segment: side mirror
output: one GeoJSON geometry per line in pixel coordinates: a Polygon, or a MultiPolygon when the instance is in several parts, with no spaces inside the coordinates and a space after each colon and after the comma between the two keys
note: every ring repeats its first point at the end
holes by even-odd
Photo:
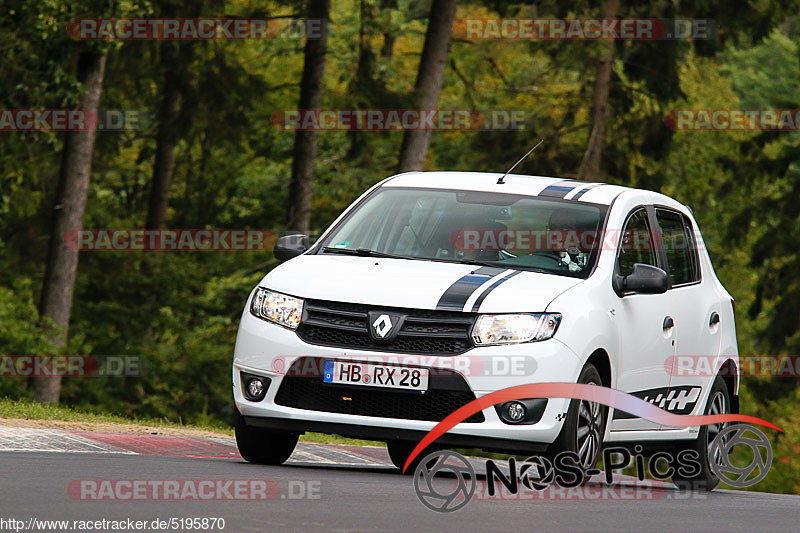
{"type": "Polygon", "coordinates": [[[286,261],[304,253],[309,247],[309,239],[307,235],[299,234],[287,235],[278,239],[274,248],[273,251],[275,258],[281,261],[286,261]]]}
{"type": "Polygon", "coordinates": [[[666,292],[669,287],[669,277],[665,271],[657,267],[640,263],[636,263],[633,267],[632,273],[625,277],[618,274],[614,274],[613,286],[614,290],[618,296],[622,297],[625,291],[631,291],[636,293],[653,294],[660,294],[666,292]]]}

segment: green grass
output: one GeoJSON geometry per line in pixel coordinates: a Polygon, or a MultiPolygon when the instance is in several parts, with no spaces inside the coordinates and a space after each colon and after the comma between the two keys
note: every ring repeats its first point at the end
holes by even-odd
{"type": "MultiPolygon", "coordinates": [[[[54,404],[42,404],[5,398],[0,398],[0,418],[44,420],[56,420],[72,422],[97,423],[113,423],[117,424],[150,426],[164,428],[200,430],[219,433],[232,436],[234,429],[221,422],[211,421],[207,423],[193,424],[185,424],[179,421],[172,421],[165,419],[141,418],[132,418],[98,411],[94,411],[54,404]]],[[[355,446],[369,446],[386,447],[384,442],[345,438],[338,435],[332,435],[308,432],[300,437],[300,441],[306,442],[328,444],[341,444],[355,446]]],[[[457,449],[457,451],[465,455],[490,458],[497,460],[506,460],[509,456],[505,454],[490,453],[477,449],[457,449]]],[[[524,460],[526,456],[518,456],[518,460],[524,460]]]]}
{"type": "Polygon", "coordinates": [[[385,447],[385,443],[381,442],[346,438],[336,435],[332,435],[308,432],[301,436],[300,441],[329,444],[343,444],[355,446],[370,446],[385,447]]]}
{"type": "Polygon", "coordinates": [[[0,398],[0,417],[12,419],[55,420],[71,422],[98,423],[109,423],[131,425],[144,425],[165,428],[190,429],[214,432],[232,435],[232,429],[224,424],[211,421],[207,423],[187,425],[177,421],[172,421],[165,419],[143,418],[135,418],[125,417],[109,413],[92,411],[54,404],[42,404],[29,401],[14,400],[6,398],[0,398]]]}
{"type": "MultiPolygon", "coordinates": [[[[141,418],[132,418],[98,411],[94,411],[54,404],[42,404],[5,398],[0,398],[0,418],[43,420],[55,420],[73,422],[96,423],[107,423],[150,426],[162,428],[199,430],[219,433],[232,436],[234,429],[220,422],[213,421],[197,424],[185,424],[179,421],[173,421],[165,419],[141,418]]],[[[355,439],[350,439],[335,435],[308,432],[300,437],[301,441],[306,442],[328,444],[342,444],[356,446],[369,446],[386,447],[384,442],[355,439]]],[[[497,459],[506,459],[508,455],[494,454],[489,454],[480,450],[458,450],[468,455],[490,457],[497,459]]]]}
{"type": "MultiPolygon", "coordinates": [[[[131,418],[108,413],[91,411],[66,406],[51,404],[41,404],[28,401],[13,400],[6,398],[0,398],[0,418],[44,420],[56,420],[73,422],[96,423],[113,423],[117,424],[151,426],[161,428],[186,429],[208,431],[233,436],[233,428],[222,423],[213,421],[208,423],[196,424],[184,424],[179,421],[172,421],[165,419],[139,418],[131,418]]],[[[325,444],[341,444],[355,446],[369,446],[386,447],[384,442],[345,438],[338,435],[332,435],[308,432],[300,437],[300,441],[325,444]]],[[[481,457],[504,461],[508,459],[508,454],[491,453],[478,449],[456,449],[459,453],[469,456],[481,457]]],[[[519,462],[523,460],[528,456],[515,456],[519,462]]]]}
{"type": "MultiPolygon", "coordinates": [[[[228,436],[233,436],[233,429],[222,422],[213,420],[202,423],[190,424],[164,419],[126,417],[109,413],[52,404],[43,404],[0,397],[0,418],[15,419],[46,420],[89,423],[105,423],[162,428],[196,430],[212,432],[228,436]]],[[[792,473],[797,471],[796,462],[781,460],[782,457],[794,458],[800,450],[796,440],[782,439],[776,446],[776,456],[773,477],[768,476],[757,485],[745,490],[759,490],[771,492],[798,493],[796,477],[792,473]]],[[[306,442],[329,444],[343,444],[357,446],[386,446],[383,442],[353,439],[317,433],[305,433],[299,440],[306,442]]],[[[504,461],[508,459],[508,454],[489,453],[478,449],[455,449],[462,454],[504,461]]],[[[793,410],[794,419],[790,422],[783,419],[778,420],[786,427],[791,427],[796,419],[796,415],[793,410]]],[[[628,467],[623,473],[636,476],[634,468],[628,467]]],[[[518,461],[524,460],[526,456],[516,456],[518,461]]]]}

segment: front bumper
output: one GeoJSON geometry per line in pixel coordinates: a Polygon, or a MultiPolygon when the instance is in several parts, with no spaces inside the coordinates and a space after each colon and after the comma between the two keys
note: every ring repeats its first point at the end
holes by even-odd
{"type": "MultiPolygon", "coordinates": [[[[298,337],[295,332],[253,317],[245,310],[238,331],[233,366],[233,392],[236,406],[248,424],[300,432],[313,431],[377,440],[418,440],[437,424],[433,421],[366,416],[300,409],[276,404],[275,398],[285,377],[286,371],[298,357],[330,358],[358,361],[378,361],[454,371],[462,376],[476,397],[517,385],[550,382],[576,383],[583,363],[576,354],[557,339],[532,343],[474,348],[464,354],[455,356],[406,356],[402,354],[334,348],[307,344],[298,337]],[[241,371],[270,378],[271,382],[265,398],[259,402],[248,401],[244,396],[240,376],[241,371]]],[[[438,440],[441,444],[509,451],[536,451],[553,442],[560,432],[569,403],[568,399],[550,398],[541,419],[536,424],[512,425],[502,422],[494,408],[483,409],[484,421],[479,423],[460,423],[438,440]]]]}

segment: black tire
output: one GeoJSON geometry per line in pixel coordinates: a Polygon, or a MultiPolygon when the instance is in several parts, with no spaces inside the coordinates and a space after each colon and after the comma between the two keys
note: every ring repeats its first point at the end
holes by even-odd
{"type": "MultiPolygon", "coordinates": [[[[418,443],[411,441],[389,441],[387,444],[387,450],[393,464],[402,471],[407,459],[418,443]]],[[[417,455],[417,456],[404,474],[407,475],[413,475],[416,468],[422,458],[439,449],[430,446],[417,455]]]]}
{"type": "MultiPolygon", "coordinates": [[[[607,418],[608,408],[603,405],[582,400],[573,399],[570,404],[564,424],[558,437],[550,446],[546,455],[552,460],[561,452],[573,452],[579,455],[581,466],[584,471],[594,468],[600,455],[607,418]],[[587,428],[584,434],[583,428],[587,428]],[[579,425],[581,429],[579,436],[579,425]]],[[[591,364],[587,364],[580,373],[577,384],[592,384],[598,386],[603,386],[601,377],[595,366],[591,364]]]]}
{"type": "Polygon", "coordinates": [[[235,435],[238,449],[241,456],[247,461],[251,463],[269,465],[279,465],[285,462],[291,455],[297,443],[300,434],[274,431],[246,425],[244,419],[239,412],[235,409],[235,435]]]}
{"type": "MultiPolygon", "coordinates": [[[[728,423],[718,424],[701,426],[697,439],[688,444],[681,444],[677,447],[678,453],[684,450],[692,450],[698,454],[701,467],[697,475],[689,477],[680,475],[677,471],[672,478],[673,482],[681,489],[687,489],[695,491],[712,491],[720,481],[710,468],[709,445],[715,437],[728,423]]],[[[729,414],[731,410],[730,395],[722,377],[717,376],[714,381],[705,407],[704,414],[729,414]]]]}

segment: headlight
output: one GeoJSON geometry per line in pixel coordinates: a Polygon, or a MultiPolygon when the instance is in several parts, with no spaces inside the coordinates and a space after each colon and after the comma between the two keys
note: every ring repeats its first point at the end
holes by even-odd
{"type": "Polygon", "coordinates": [[[539,341],[551,338],[557,329],[561,319],[561,313],[540,313],[538,314],[517,314],[483,315],[479,317],[473,329],[472,336],[476,345],[486,345],[520,343],[532,341],[539,341]]]}
{"type": "Polygon", "coordinates": [[[303,306],[303,300],[290,296],[275,292],[259,287],[256,291],[251,301],[250,310],[251,314],[257,317],[280,325],[292,329],[296,329],[299,325],[301,319],[303,306]]]}

